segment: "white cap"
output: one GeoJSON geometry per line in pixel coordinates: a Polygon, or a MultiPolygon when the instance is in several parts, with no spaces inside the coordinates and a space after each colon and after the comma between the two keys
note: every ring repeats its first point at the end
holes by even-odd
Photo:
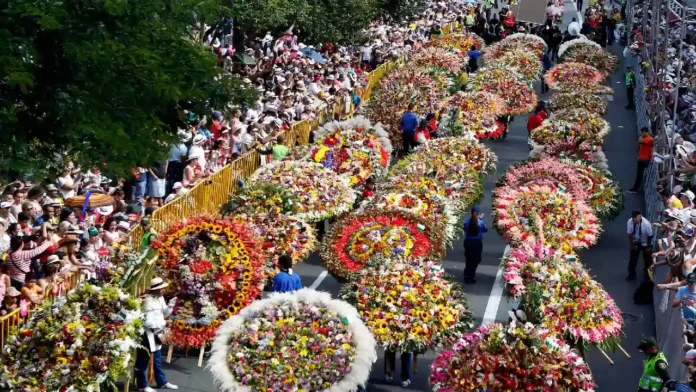
{"type": "Polygon", "coordinates": [[[130,225],[129,223],[125,221],[122,221],[118,223],[117,227],[122,229],[129,230],[130,230],[130,225]]]}
{"type": "Polygon", "coordinates": [[[172,189],[177,190],[182,188],[183,186],[181,182],[175,182],[172,189]]]}

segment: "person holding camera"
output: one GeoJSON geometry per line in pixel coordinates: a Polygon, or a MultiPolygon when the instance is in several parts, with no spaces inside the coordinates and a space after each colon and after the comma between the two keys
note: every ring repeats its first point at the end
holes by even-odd
{"type": "Polygon", "coordinates": [[[643,269],[645,273],[652,263],[651,259],[651,255],[653,232],[652,225],[646,218],[642,217],[642,213],[638,210],[634,210],[631,217],[627,223],[627,232],[630,248],[630,255],[627,281],[632,281],[636,280],[636,270],[638,258],[641,252],[643,253],[644,267],[643,269]]]}

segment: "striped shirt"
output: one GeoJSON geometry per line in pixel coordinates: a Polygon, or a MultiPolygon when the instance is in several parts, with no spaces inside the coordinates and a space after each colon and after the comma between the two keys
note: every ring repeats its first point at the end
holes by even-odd
{"type": "Polygon", "coordinates": [[[45,243],[31,250],[21,250],[10,253],[8,263],[8,274],[12,280],[24,283],[26,274],[30,269],[31,259],[34,258],[42,253],[52,245],[51,241],[46,241],[45,243]]]}

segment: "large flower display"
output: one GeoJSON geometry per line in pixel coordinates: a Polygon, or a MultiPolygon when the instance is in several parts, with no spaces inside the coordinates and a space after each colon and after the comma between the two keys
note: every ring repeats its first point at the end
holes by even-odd
{"type": "Polygon", "coordinates": [[[586,201],[589,196],[588,190],[579,175],[574,171],[573,166],[555,158],[548,157],[535,161],[528,161],[515,164],[509,167],[505,174],[498,179],[494,192],[500,191],[504,191],[506,187],[514,188],[531,185],[563,186],[568,192],[580,200],[586,201]]]}
{"type": "Polygon", "coordinates": [[[33,309],[26,323],[18,330],[18,334],[10,336],[0,356],[4,368],[0,375],[0,389],[8,391],[38,392],[49,391],[98,391],[115,389],[115,383],[121,375],[128,374],[134,363],[133,352],[140,342],[141,319],[140,302],[114,285],[97,286],[90,283],[82,283],[79,287],[54,302],[46,301],[41,307],[33,309]]]}
{"type": "Polygon", "coordinates": [[[497,58],[505,55],[511,52],[519,51],[529,53],[533,53],[540,60],[546,50],[546,43],[542,38],[536,35],[523,33],[516,33],[509,36],[486,49],[484,53],[484,59],[488,64],[497,58]]]}
{"type": "Polygon", "coordinates": [[[588,163],[602,170],[608,170],[608,162],[605,154],[600,148],[585,141],[579,143],[575,141],[562,140],[553,142],[547,145],[539,145],[535,149],[530,152],[530,157],[535,158],[548,156],[549,157],[567,157],[571,159],[579,159],[588,163]]]}
{"type": "Polygon", "coordinates": [[[364,201],[361,207],[362,210],[374,209],[381,210],[390,210],[401,211],[418,215],[432,222],[434,227],[441,227],[445,234],[447,244],[451,245],[457,238],[462,229],[462,225],[460,224],[454,204],[450,202],[436,191],[426,190],[405,190],[400,192],[390,191],[379,192],[378,194],[364,201]]]}
{"type": "Polygon", "coordinates": [[[445,250],[444,234],[429,221],[415,214],[399,211],[368,210],[363,212],[350,214],[337,221],[322,242],[320,252],[321,257],[328,270],[337,278],[344,281],[354,279],[357,275],[373,257],[381,255],[388,257],[412,257],[427,256],[438,257],[443,255],[445,250]]]}
{"type": "Polygon", "coordinates": [[[561,160],[571,168],[580,179],[589,196],[586,201],[589,207],[593,209],[599,218],[613,219],[617,217],[623,209],[624,205],[624,199],[623,192],[617,182],[613,179],[608,171],[597,168],[587,162],[566,158],[561,160]]]}
{"type": "Polygon", "coordinates": [[[213,339],[220,321],[238,313],[240,310],[259,297],[264,280],[264,257],[256,251],[261,248],[260,241],[246,224],[203,215],[189,218],[184,222],[177,223],[169,227],[151,246],[160,253],[159,265],[160,275],[171,281],[168,290],[177,294],[179,300],[171,316],[173,322],[166,340],[180,347],[201,347],[213,339]]]}
{"type": "Polygon", "coordinates": [[[514,322],[506,326],[499,324],[481,326],[475,331],[466,335],[451,349],[441,351],[431,366],[430,385],[434,392],[509,391],[564,392],[589,392],[594,390],[595,386],[590,369],[583,359],[564,342],[545,333],[529,323],[522,325],[514,322]]]}
{"type": "Polygon", "coordinates": [[[473,46],[480,50],[484,48],[485,44],[484,40],[478,35],[471,33],[454,33],[443,36],[439,39],[433,41],[428,45],[435,47],[456,49],[465,52],[470,51],[472,46],[473,46]]]}
{"type": "Polygon", "coordinates": [[[472,77],[469,83],[469,89],[476,91],[484,91],[494,94],[503,98],[506,105],[506,109],[504,113],[512,116],[519,115],[531,112],[536,106],[538,101],[538,97],[536,93],[516,70],[498,67],[488,67],[483,68],[472,77]]]}
{"type": "Polygon", "coordinates": [[[574,124],[585,133],[591,135],[595,135],[595,137],[589,140],[591,142],[603,139],[610,131],[611,129],[609,122],[604,119],[599,115],[582,108],[569,109],[560,110],[554,113],[556,119],[574,124]]]}
{"type": "Polygon", "coordinates": [[[446,95],[447,85],[430,74],[426,69],[419,67],[406,67],[394,71],[380,81],[374,90],[373,94],[365,109],[369,117],[386,125],[389,129],[391,142],[398,148],[402,146],[402,137],[400,129],[400,122],[402,114],[406,111],[410,103],[416,103],[415,112],[420,115],[425,115],[429,107],[442,100],[446,95]]]}
{"type": "Polygon", "coordinates": [[[478,142],[454,137],[441,138],[430,141],[426,146],[420,146],[415,150],[416,154],[433,163],[439,161],[443,163],[455,164],[468,162],[469,166],[480,173],[483,176],[487,176],[495,172],[497,163],[497,156],[487,147],[483,144],[478,142]]]}
{"type": "Polygon", "coordinates": [[[428,47],[416,51],[411,58],[411,61],[420,66],[434,66],[448,71],[457,75],[461,73],[466,63],[465,56],[458,50],[447,49],[440,47],[428,47]]]}
{"type": "Polygon", "coordinates": [[[578,142],[586,141],[594,145],[599,145],[603,143],[604,137],[609,130],[606,128],[597,128],[588,124],[583,124],[565,121],[557,118],[544,120],[540,126],[530,131],[530,138],[534,143],[544,145],[559,141],[567,141],[578,142]]]}
{"type": "Polygon", "coordinates": [[[271,280],[278,271],[278,258],[285,254],[291,257],[294,264],[305,260],[315,248],[316,244],[315,228],[295,217],[272,212],[268,214],[248,214],[236,215],[233,219],[248,225],[251,230],[262,242],[261,252],[265,258],[265,273],[266,280],[271,280]]]}
{"type": "Polygon", "coordinates": [[[601,83],[605,79],[606,75],[601,72],[591,65],[580,63],[566,62],[555,66],[544,75],[545,80],[551,89],[571,92],[576,91],[598,91],[602,88],[601,83]]]}
{"type": "Polygon", "coordinates": [[[529,83],[534,82],[539,80],[543,71],[543,66],[541,60],[534,52],[518,49],[513,51],[505,53],[500,56],[493,58],[488,65],[495,68],[514,69],[529,83]]]}
{"type": "Polygon", "coordinates": [[[608,109],[608,102],[604,96],[598,93],[583,91],[576,91],[574,92],[555,92],[551,97],[548,104],[549,109],[555,112],[564,109],[581,108],[600,115],[606,114],[608,109]]]}
{"type": "Polygon", "coordinates": [[[389,140],[389,135],[379,124],[374,126],[362,116],[346,121],[329,123],[315,132],[315,143],[305,158],[331,169],[340,174],[348,177],[351,186],[361,185],[370,176],[381,177],[386,175],[392,152],[392,146],[389,140]]]}
{"type": "Polygon", "coordinates": [[[379,345],[390,351],[419,353],[448,346],[452,344],[473,326],[472,317],[462,290],[446,278],[438,260],[414,259],[400,260],[391,258],[385,261],[377,261],[362,271],[354,284],[345,286],[341,296],[356,306],[360,315],[374,335],[379,345]]]}
{"type": "Polygon", "coordinates": [[[243,391],[256,392],[279,391],[303,391],[308,392],[331,391],[353,391],[366,383],[373,363],[377,360],[375,339],[360,318],[357,310],[344,301],[333,299],[329,294],[307,289],[303,289],[293,293],[273,294],[269,298],[255,302],[222,325],[214,344],[208,367],[221,390],[225,392],[243,391]]]}
{"type": "Polygon", "coordinates": [[[295,216],[308,222],[315,222],[340,215],[351,210],[356,199],[356,195],[349,185],[349,180],[333,171],[315,163],[298,161],[282,161],[261,167],[249,178],[248,182],[253,185],[257,183],[269,183],[287,188],[298,200],[298,206],[295,216]]]}
{"type": "Polygon", "coordinates": [[[500,97],[494,94],[482,91],[469,93],[458,93],[449,98],[444,104],[438,127],[438,135],[442,137],[455,136],[472,136],[477,139],[494,139],[500,137],[504,130],[503,126],[495,119],[506,112],[506,104],[500,97]]]}
{"type": "Polygon", "coordinates": [[[504,265],[503,275],[508,294],[522,301],[521,305],[537,323],[567,340],[580,345],[590,344],[613,349],[622,337],[623,319],[620,310],[599,283],[595,282],[578,261],[568,260],[564,252],[536,243],[513,249],[503,261],[504,265]]]}
{"type": "Polygon", "coordinates": [[[299,206],[298,197],[284,186],[266,183],[260,183],[255,185],[245,187],[230,195],[229,201],[221,207],[221,214],[224,216],[240,214],[255,214],[259,213],[264,214],[273,211],[282,214],[292,214],[296,213],[299,206]]]}
{"type": "Polygon", "coordinates": [[[618,57],[594,42],[585,38],[572,40],[563,44],[559,49],[559,57],[561,62],[570,62],[590,64],[598,70],[608,76],[615,70],[618,64],[618,57]]]}
{"type": "Polygon", "coordinates": [[[498,231],[506,240],[516,244],[525,242],[542,240],[552,246],[565,249],[586,248],[596,243],[601,230],[598,219],[585,203],[559,188],[542,185],[531,185],[514,188],[504,187],[496,190],[493,206],[493,217],[495,226],[498,231]]]}

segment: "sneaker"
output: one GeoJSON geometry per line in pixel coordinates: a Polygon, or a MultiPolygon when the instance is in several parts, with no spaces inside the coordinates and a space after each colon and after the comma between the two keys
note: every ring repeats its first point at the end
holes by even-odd
{"type": "Polygon", "coordinates": [[[405,380],[401,382],[401,386],[404,388],[406,388],[411,384],[411,380],[409,379],[410,380],[405,380]]]}
{"type": "Polygon", "coordinates": [[[166,383],[165,385],[158,387],[158,389],[163,389],[178,390],[178,386],[174,384],[170,383],[166,383]]]}
{"type": "Polygon", "coordinates": [[[140,392],[155,392],[157,391],[152,388],[148,386],[149,387],[139,389],[140,392]]]}
{"type": "Polygon", "coordinates": [[[393,382],[393,375],[389,374],[386,374],[385,377],[386,382],[393,382]]]}
{"type": "Polygon", "coordinates": [[[635,194],[639,191],[637,190],[632,188],[625,191],[628,193],[635,194]]]}

